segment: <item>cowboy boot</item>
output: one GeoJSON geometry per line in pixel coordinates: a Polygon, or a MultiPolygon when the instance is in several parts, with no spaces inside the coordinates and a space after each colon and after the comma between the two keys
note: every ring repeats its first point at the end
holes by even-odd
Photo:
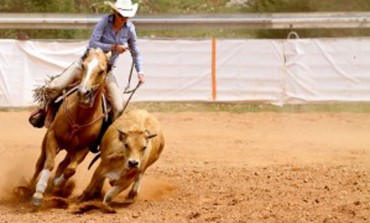
{"type": "Polygon", "coordinates": [[[108,128],[112,123],[113,122],[112,119],[111,115],[110,115],[107,121],[104,121],[99,133],[99,135],[95,142],[91,145],[89,147],[90,152],[94,153],[98,153],[100,150],[100,144],[103,137],[105,133],[108,128]]]}
{"type": "Polygon", "coordinates": [[[42,128],[44,126],[45,120],[47,113],[44,109],[38,108],[39,109],[33,112],[32,112],[28,120],[31,125],[37,128],[42,128]]]}

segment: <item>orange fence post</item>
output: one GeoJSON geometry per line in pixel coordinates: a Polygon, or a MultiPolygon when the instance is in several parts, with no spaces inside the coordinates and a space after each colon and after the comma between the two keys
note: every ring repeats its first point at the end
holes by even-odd
{"type": "Polygon", "coordinates": [[[213,37],[212,40],[212,100],[215,101],[217,96],[216,81],[216,38],[213,37]]]}

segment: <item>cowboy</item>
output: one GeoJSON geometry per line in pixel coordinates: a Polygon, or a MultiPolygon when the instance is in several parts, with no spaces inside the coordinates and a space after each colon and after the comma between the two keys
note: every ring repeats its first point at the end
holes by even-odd
{"type": "MultiPolygon", "coordinates": [[[[132,0],[117,0],[114,5],[112,2],[104,2],[113,10],[112,14],[105,15],[97,24],[94,29],[89,42],[88,48],[100,48],[105,52],[112,51],[112,56],[108,63],[106,84],[107,88],[107,96],[112,108],[113,115],[112,120],[115,120],[121,113],[123,109],[123,99],[116,80],[114,76],[111,72],[115,62],[120,55],[129,50],[132,56],[134,65],[138,75],[139,82],[143,83],[145,79],[139,50],[137,44],[137,37],[134,24],[130,22],[129,18],[134,17],[138,8],[138,4],[132,4],[132,0]]],[[[75,62],[61,74],[51,80],[42,87],[41,95],[36,96],[38,99],[38,110],[30,116],[29,121],[33,126],[40,128],[44,126],[48,105],[54,101],[57,97],[61,95],[62,91],[76,81],[81,80],[82,70],[82,63],[84,56],[75,62]]],[[[48,127],[47,122],[45,127],[48,127]]]]}

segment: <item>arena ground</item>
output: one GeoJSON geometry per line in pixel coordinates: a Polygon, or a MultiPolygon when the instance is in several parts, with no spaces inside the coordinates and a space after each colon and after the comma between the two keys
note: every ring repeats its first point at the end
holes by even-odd
{"type": "MultiPolygon", "coordinates": [[[[370,222],[370,113],[338,112],[316,112],[306,113],[276,112],[238,113],[216,112],[155,112],[163,127],[166,139],[166,147],[161,157],[147,172],[142,184],[142,189],[137,202],[128,206],[124,203],[125,193],[118,196],[113,205],[117,214],[107,214],[98,209],[82,214],[75,214],[76,206],[72,203],[65,209],[45,207],[38,211],[32,210],[28,203],[13,195],[12,189],[30,177],[40,150],[41,141],[46,129],[34,129],[26,122],[30,111],[18,111],[14,112],[0,112],[0,190],[0,222],[94,223],[133,222],[226,222],[234,223],[254,222],[370,222]]],[[[74,178],[76,186],[70,198],[79,195],[87,184],[93,171],[87,171],[87,165],[93,157],[92,153],[79,168],[74,178]]]]}

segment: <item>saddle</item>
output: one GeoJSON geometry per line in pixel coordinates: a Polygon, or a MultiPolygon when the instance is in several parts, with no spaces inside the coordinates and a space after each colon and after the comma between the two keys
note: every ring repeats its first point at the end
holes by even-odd
{"type": "MultiPolygon", "coordinates": [[[[53,121],[55,116],[58,111],[61,104],[62,104],[64,96],[65,97],[67,97],[73,93],[78,89],[78,86],[74,86],[74,87],[69,89],[65,94],[61,95],[54,100],[50,103],[48,103],[46,110],[40,109],[37,110],[32,113],[31,114],[28,120],[32,126],[36,127],[37,128],[41,128],[45,126],[47,128],[50,126],[53,121]]],[[[106,112],[110,110],[110,106],[106,97],[104,93],[102,95],[102,105],[103,113],[108,113],[106,112]]],[[[111,115],[110,113],[108,116],[104,117],[104,123],[109,122],[109,119],[111,115]]]]}
{"type": "MultiPolygon", "coordinates": [[[[29,118],[29,121],[34,127],[41,128],[45,126],[47,129],[53,121],[55,116],[59,109],[64,97],[67,97],[73,93],[78,89],[78,86],[74,86],[76,87],[71,88],[64,94],[56,98],[53,102],[48,104],[46,110],[39,109],[31,114],[29,118]]],[[[98,139],[88,149],[93,153],[99,153],[99,146],[102,138],[105,132],[109,126],[112,122],[112,115],[110,111],[110,106],[104,92],[102,95],[102,105],[103,113],[108,113],[108,115],[103,118],[103,124],[99,133],[98,139]]]]}

